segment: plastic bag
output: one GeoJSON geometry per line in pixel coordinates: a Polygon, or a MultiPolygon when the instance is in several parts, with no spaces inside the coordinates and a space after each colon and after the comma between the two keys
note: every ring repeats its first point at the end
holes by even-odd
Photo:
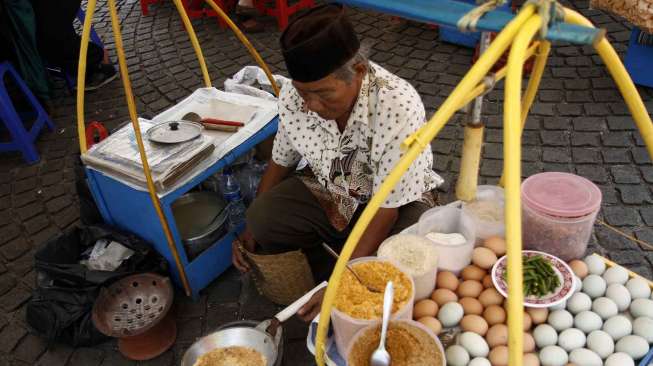
{"type": "MultiPolygon", "coordinates": [[[[276,101],[277,99],[272,90],[271,85],[264,71],[259,66],[246,66],[235,74],[232,78],[227,79],[224,83],[224,89],[225,91],[258,97],[276,101]],[[255,86],[257,83],[259,87],[255,86]]],[[[280,89],[291,80],[281,75],[272,75],[280,89]]]]}
{"type": "Polygon", "coordinates": [[[26,307],[26,321],[34,333],[43,337],[50,341],[62,342],[73,346],[90,346],[104,341],[108,339],[98,331],[93,324],[91,317],[92,308],[101,287],[106,286],[127,275],[144,272],[167,273],[167,262],[146,243],[134,235],[126,234],[106,226],[90,226],[72,229],[47,241],[35,254],[35,268],[37,275],[37,285],[26,307]],[[116,241],[135,252],[114,271],[92,270],[80,263],[84,252],[92,248],[98,240],[116,241]]]}
{"type": "Polygon", "coordinates": [[[486,185],[482,185],[477,188],[476,200],[463,204],[463,212],[470,217],[474,224],[476,236],[476,246],[481,245],[483,240],[493,236],[505,237],[504,210],[504,191],[501,187],[486,185]]]}

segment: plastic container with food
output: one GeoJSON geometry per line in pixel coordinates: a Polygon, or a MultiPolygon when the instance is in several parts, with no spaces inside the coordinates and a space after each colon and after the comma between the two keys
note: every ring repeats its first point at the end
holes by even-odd
{"type": "Polygon", "coordinates": [[[367,326],[379,323],[382,316],[383,298],[383,292],[388,281],[392,281],[394,286],[393,319],[412,319],[412,314],[414,302],[414,283],[411,276],[398,264],[390,260],[373,257],[362,257],[348,262],[359,277],[364,281],[365,285],[360,284],[347,269],[343,272],[331,315],[337,351],[343,356],[351,340],[357,331],[367,326]],[[366,286],[379,290],[379,292],[371,292],[366,286]]]}
{"type": "Polygon", "coordinates": [[[434,290],[437,273],[438,263],[438,254],[437,249],[432,242],[422,236],[407,234],[397,234],[386,239],[379,248],[377,253],[379,258],[384,258],[392,260],[402,266],[405,271],[412,276],[415,286],[415,300],[420,300],[429,297],[434,290]]]}
{"type": "Polygon", "coordinates": [[[587,179],[570,173],[554,172],[547,172],[534,175],[526,179],[522,184],[521,190],[523,219],[523,241],[524,249],[536,250],[546,252],[558,257],[565,261],[581,258],[585,253],[597,214],[600,209],[602,194],[599,188],[587,179]]]}
{"type": "Polygon", "coordinates": [[[482,185],[477,188],[476,200],[464,203],[462,209],[465,214],[470,217],[474,224],[476,237],[476,246],[481,245],[485,239],[494,236],[505,237],[504,210],[504,205],[505,201],[503,188],[497,186],[487,185],[482,185]]]}
{"type": "Polygon", "coordinates": [[[474,225],[470,217],[465,214],[462,209],[454,205],[448,205],[432,208],[423,213],[418,222],[418,235],[424,236],[433,242],[437,249],[439,260],[438,269],[452,272],[457,275],[465,267],[471,263],[471,259],[472,253],[476,239],[474,225]],[[460,240],[452,236],[444,237],[438,234],[460,234],[464,240],[460,240]]]}
{"type": "MultiPolygon", "coordinates": [[[[411,320],[390,321],[386,341],[386,349],[390,355],[393,366],[446,366],[445,354],[442,345],[436,336],[422,324],[411,320]]],[[[380,338],[380,325],[373,325],[364,328],[357,332],[347,350],[346,357],[348,366],[368,366],[371,354],[378,346],[380,338]]]]}

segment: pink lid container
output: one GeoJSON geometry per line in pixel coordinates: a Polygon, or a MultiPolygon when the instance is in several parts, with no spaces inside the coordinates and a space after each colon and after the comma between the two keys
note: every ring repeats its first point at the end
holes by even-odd
{"type": "Polygon", "coordinates": [[[522,182],[521,193],[524,204],[541,213],[555,217],[570,218],[583,217],[594,213],[598,211],[600,207],[602,199],[602,193],[598,187],[587,179],[573,174],[560,172],[546,172],[533,175],[522,182]]]}

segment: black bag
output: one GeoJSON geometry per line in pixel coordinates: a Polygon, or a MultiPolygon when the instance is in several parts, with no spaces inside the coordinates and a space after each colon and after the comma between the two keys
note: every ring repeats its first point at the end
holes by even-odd
{"type": "Polygon", "coordinates": [[[92,306],[102,286],[107,286],[119,279],[135,273],[152,272],[166,275],[168,270],[167,262],[146,243],[135,235],[127,234],[106,226],[88,226],[74,228],[49,240],[35,254],[35,267],[37,274],[37,286],[26,308],[26,319],[33,331],[51,341],[63,342],[75,346],[91,346],[107,339],[94,326],[91,319],[92,306]],[[100,239],[115,241],[133,250],[134,254],[126,260],[114,271],[91,270],[79,263],[82,254],[100,239]]]}

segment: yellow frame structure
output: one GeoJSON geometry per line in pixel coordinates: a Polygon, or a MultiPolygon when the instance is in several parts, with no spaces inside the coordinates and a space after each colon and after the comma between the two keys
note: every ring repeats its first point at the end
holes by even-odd
{"type": "MultiPolygon", "coordinates": [[[[329,282],[322,305],[316,341],[316,361],[319,366],[325,365],[325,343],[330,321],[330,314],[344,269],[363,233],[390,192],[412,163],[432,141],[455,112],[485,92],[487,87],[482,81],[499,58],[510,47],[508,64],[493,75],[495,80],[506,79],[504,106],[504,175],[501,181],[506,191],[505,217],[508,263],[508,288],[509,365],[516,366],[522,365],[522,351],[523,301],[521,267],[521,207],[520,196],[521,170],[521,134],[530,108],[535,98],[551,46],[548,41],[540,40],[531,44],[543,22],[533,3],[528,3],[498,35],[430,120],[421,128],[402,143],[405,153],[368,204],[344,245],[329,282]],[[537,59],[523,98],[521,88],[523,63],[534,54],[537,59]]],[[[125,58],[115,0],[108,1],[123,85],[130,117],[135,133],[149,193],[164,230],[187,295],[191,294],[190,288],[167,222],[162,212],[145,153],[125,58]]],[[[609,70],[626,102],[646,145],[649,154],[653,159],[653,124],[635,87],[617,54],[605,38],[600,38],[594,46],[609,70]]],[[[84,114],[84,92],[87,50],[96,0],[88,0],[83,28],[77,80],[77,116],[80,151],[86,153],[84,114]]],[[[265,72],[276,94],[280,91],[268,67],[245,36],[213,0],[205,0],[229,26],[265,72]]],[[[210,87],[211,82],[199,42],[180,0],[173,0],[188,33],[200,65],[205,86],[210,87]]],[[[592,27],[591,22],[573,10],[564,9],[565,22],[592,27]]],[[[481,143],[465,143],[464,155],[480,156],[481,143]]],[[[470,179],[467,186],[456,187],[468,193],[475,191],[476,179],[470,179]]],[[[615,264],[603,258],[609,266],[615,264]]]]}

